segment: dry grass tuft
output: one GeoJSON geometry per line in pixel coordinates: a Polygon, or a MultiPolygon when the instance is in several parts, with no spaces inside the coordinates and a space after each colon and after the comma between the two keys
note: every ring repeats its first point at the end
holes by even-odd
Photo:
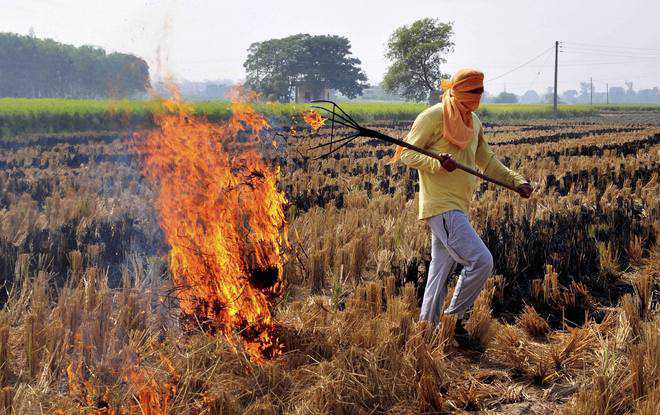
{"type": "Polygon", "coordinates": [[[656,386],[656,388],[651,391],[648,396],[641,400],[636,404],[635,411],[634,413],[637,415],[657,415],[660,411],[660,386],[656,386]]]}
{"type": "Polygon", "coordinates": [[[616,276],[620,269],[619,264],[619,259],[617,254],[616,249],[611,243],[598,242],[599,262],[601,271],[604,275],[608,277],[612,277],[616,276]]]}
{"type": "Polygon", "coordinates": [[[626,350],[617,351],[611,348],[607,338],[601,338],[599,347],[595,353],[597,359],[593,362],[595,366],[591,375],[585,378],[585,387],[578,392],[567,408],[567,413],[584,414],[625,414],[636,408],[636,413],[658,413],[651,411],[657,408],[657,391],[660,384],[660,341],[657,334],[660,329],[660,321],[657,317],[652,321],[643,323],[640,339],[638,343],[631,346],[626,350]]]}
{"type": "Polygon", "coordinates": [[[534,364],[530,358],[534,356],[533,349],[543,347],[530,341],[522,330],[512,325],[503,325],[498,331],[486,352],[488,357],[495,362],[501,365],[512,369],[519,374],[524,375],[534,375],[534,364]]]}
{"type": "Polygon", "coordinates": [[[9,327],[4,320],[4,315],[0,317],[0,387],[4,387],[8,382],[9,369],[10,365],[9,356],[9,327]]]}
{"type": "Polygon", "coordinates": [[[642,321],[640,313],[640,299],[638,296],[634,296],[630,294],[626,294],[621,300],[621,308],[623,312],[628,324],[632,330],[633,335],[637,336],[640,334],[642,321]]]}
{"type": "Polygon", "coordinates": [[[416,350],[416,366],[417,388],[419,410],[421,413],[436,412],[441,411],[445,402],[450,381],[446,370],[438,361],[433,359],[425,343],[421,343],[416,350]]]}
{"type": "Polygon", "coordinates": [[[643,241],[641,237],[635,234],[631,239],[626,249],[626,253],[629,261],[631,265],[638,266],[642,265],[643,261],[643,241]]]}
{"type": "Polygon", "coordinates": [[[641,339],[639,343],[631,347],[630,352],[631,387],[633,399],[638,400],[650,395],[660,387],[660,336],[657,335],[660,331],[660,321],[657,319],[644,325],[641,335],[641,339]]]}
{"type": "Polygon", "coordinates": [[[546,336],[550,330],[550,325],[536,312],[535,308],[529,305],[525,305],[524,309],[518,319],[516,325],[524,330],[528,334],[533,337],[538,337],[538,338],[546,336]]]}
{"type": "Polygon", "coordinates": [[[499,324],[492,316],[490,303],[495,291],[495,281],[491,278],[487,282],[484,288],[479,295],[473,306],[472,310],[466,325],[466,330],[484,346],[488,346],[493,337],[498,330],[499,324]]]}
{"type": "Polygon", "coordinates": [[[546,272],[543,281],[543,297],[546,303],[549,303],[558,301],[560,292],[559,290],[558,273],[554,269],[552,265],[546,265],[546,272]]]}
{"type": "Polygon", "coordinates": [[[405,283],[403,291],[403,295],[404,301],[409,311],[417,311],[417,304],[416,291],[415,286],[411,283],[405,283]]]}
{"type": "Polygon", "coordinates": [[[653,302],[654,292],[657,288],[659,282],[658,279],[658,275],[654,276],[652,270],[646,269],[639,272],[633,281],[633,285],[639,302],[639,310],[640,318],[646,319],[650,313],[653,302]]]}
{"type": "Polygon", "coordinates": [[[454,338],[454,336],[457,319],[455,315],[442,315],[440,323],[438,329],[438,344],[445,346],[450,344],[454,338]]]}
{"type": "Polygon", "coordinates": [[[395,277],[390,275],[391,276],[386,277],[385,282],[385,294],[387,301],[389,301],[395,297],[396,293],[396,279],[395,277]]]}

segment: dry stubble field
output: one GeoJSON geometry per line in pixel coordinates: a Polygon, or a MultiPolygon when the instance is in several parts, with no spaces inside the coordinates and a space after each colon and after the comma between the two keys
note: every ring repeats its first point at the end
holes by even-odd
{"type": "MultiPolygon", "coordinates": [[[[286,286],[273,311],[283,354],[262,363],[253,362],[241,348],[231,347],[224,338],[181,327],[167,261],[167,247],[155,207],[156,188],[144,178],[131,134],[99,132],[30,136],[0,139],[0,271],[5,288],[0,295],[0,409],[17,413],[184,413],[199,414],[242,413],[405,413],[654,414],[660,412],[660,320],[657,309],[660,263],[656,243],[660,231],[658,191],[660,113],[646,110],[641,114],[609,113],[600,117],[487,124],[487,138],[500,158],[535,183],[537,190],[527,202],[505,190],[482,185],[472,206],[471,220],[495,257],[495,272],[476,304],[467,328],[485,347],[484,354],[457,349],[452,341],[453,320],[445,319],[437,332],[416,320],[430,253],[430,233],[416,218],[416,173],[402,166],[385,164],[393,149],[365,140],[323,161],[310,161],[296,152],[296,138],[290,139],[285,152],[268,152],[274,164],[282,165],[281,189],[286,193],[290,248],[283,275],[286,286]]],[[[402,138],[410,123],[400,122],[374,125],[402,138]]]]}

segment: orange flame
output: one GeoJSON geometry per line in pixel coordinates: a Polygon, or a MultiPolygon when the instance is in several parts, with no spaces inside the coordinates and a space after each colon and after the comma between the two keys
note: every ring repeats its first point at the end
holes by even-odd
{"type": "MultiPolygon", "coordinates": [[[[111,391],[112,385],[99,383],[97,378],[94,382],[93,370],[84,367],[82,361],[69,363],[66,369],[69,392],[80,411],[75,413],[92,413],[96,415],[125,415],[132,414],[155,415],[164,415],[172,413],[173,403],[178,391],[177,385],[180,380],[180,375],[169,358],[164,353],[160,352],[159,357],[164,370],[157,371],[148,367],[142,367],[138,364],[122,366],[111,372],[116,379],[121,379],[121,384],[128,387],[128,392],[132,398],[120,403],[111,401],[110,396],[117,396],[117,390],[111,391]],[[157,375],[166,371],[166,378],[157,375]],[[119,405],[114,408],[110,405],[119,405]]],[[[71,413],[71,410],[57,408],[52,412],[56,415],[63,415],[71,413]]]]}
{"type": "Polygon", "coordinates": [[[268,121],[253,109],[249,101],[255,96],[241,94],[242,101],[233,101],[231,119],[226,123],[214,124],[193,115],[190,107],[179,101],[165,101],[165,113],[156,117],[159,128],[151,132],[137,147],[145,155],[145,173],[160,184],[157,206],[161,216],[161,224],[170,247],[170,268],[175,282],[179,287],[177,294],[185,319],[212,332],[219,331],[229,336],[238,333],[246,350],[255,361],[279,354],[282,348],[273,335],[274,327],[270,308],[282,289],[282,264],[284,260],[282,249],[287,243],[284,212],[285,196],[276,188],[280,169],[268,167],[255,146],[263,130],[269,127],[268,121]]]}
{"type": "Polygon", "coordinates": [[[176,396],[177,389],[176,386],[167,382],[160,384],[154,377],[147,373],[135,371],[130,373],[124,378],[132,387],[134,396],[138,403],[138,408],[131,408],[130,413],[141,413],[147,415],[163,415],[172,413],[171,409],[173,397],[176,396]],[[135,409],[139,408],[139,412],[135,409]]]}
{"type": "Polygon", "coordinates": [[[318,130],[323,127],[327,119],[322,117],[318,112],[310,110],[311,111],[304,111],[302,114],[304,121],[311,126],[313,130],[318,130]]]}

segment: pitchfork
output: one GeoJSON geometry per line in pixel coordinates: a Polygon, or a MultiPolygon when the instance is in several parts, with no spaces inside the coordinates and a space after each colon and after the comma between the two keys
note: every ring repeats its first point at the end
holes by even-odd
{"type": "MultiPolygon", "coordinates": [[[[312,108],[324,111],[329,115],[330,125],[330,141],[311,147],[310,150],[325,147],[329,147],[329,151],[315,158],[317,159],[326,157],[352,142],[359,137],[367,137],[377,139],[392,144],[398,145],[428,156],[441,162],[445,161],[450,156],[446,155],[439,155],[401,140],[392,137],[375,130],[360,125],[335,102],[326,100],[315,100],[311,104],[331,104],[332,110],[319,105],[313,105],[312,108]],[[347,128],[354,131],[344,135],[335,141],[335,136],[336,124],[347,128]],[[338,145],[334,149],[333,145],[338,145]]],[[[454,160],[456,168],[478,177],[484,180],[506,188],[516,192],[519,192],[515,187],[483,174],[454,160]]]]}

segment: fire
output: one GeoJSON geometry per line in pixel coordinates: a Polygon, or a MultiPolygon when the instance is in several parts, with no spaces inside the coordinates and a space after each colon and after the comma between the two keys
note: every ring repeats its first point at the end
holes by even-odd
{"type": "Polygon", "coordinates": [[[313,130],[318,130],[326,123],[326,118],[323,118],[318,112],[310,110],[311,111],[306,111],[301,114],[305,122],[311,126],[313,130]]]}
{"type": "MultiPolygon", "coordinates": [[[[122,384],[127,385],[134,402],[124,404],[120,407],[112,407],[110,396],[116,396],[117,392],[112,390],[107,386],[97,385],[84,375],[83,364],[71,362],[66,369],[70,394],[74,397],[81,409],[94,409],[93,414],[98,415],[138,414],[153,415],[162,415],[171,413],[172,403],[177,391],[176,383],[179,381],[180,377],[167,358],[161,354],[161,360],[165,363],[171,381],[157,381],[156,373],[151,369],[127,366],[119,369],[114,375],[122,380],[122,384]],[[120,375],[123,371],[126,374],[120,375]]],[[[64,415],[71,412],[64,409],[56,409],[53,414],[64,415]]]]}
{"type": "Polygon", "coordinates": [[[163,415],[171,413],[172,401],[177,391],[176,386],[166,382],[163,384],[157,382],[154,376],[148,376],[143,372],[130,372],[124,379],[127,383],[131,385],[133,394],[138,403],[139,411],[132,407],[129,413],[141,413],[149,415],[163,415]]]}
{"type": "Polygon", "coordinates": [[[269,127],[269,122],[250,105],[250,95],[238,94],[232,105],[232,117],[227,123],[215,124],[193,115],[190,107],[178,100],[165,101],[165,113],[156,117],[158,127],[137,145],[145,160],[145,173],[161,186],[156,204],[161,216],[161,224],[170,247],[170,269],[178,289],[177,294],[184,319],[211,332],[222,332],[230,339],[236,332],[250,356],[257,361],[279,354],[282,348],[273,334],[275,328],[270,307],[281,292],[283,254],[282,250],[287,243],[284,211],[285,197],[277,188],[279,169],[268,166],[255,146],[263,131],[269,127]]]}
{"type": "MultiPolygon", "coordinates": [[[[70,393],[78,402],[81,406],[97,408],[96,413],[100,415],[115,415],[116,411],[109,406],[109,392],[106,387],[102,392],[91,382],[84,377],[82,371],[82,365],[78,364],[69,363],[66,369],[70,393]]],[[[65,415],[65,410],[56,410],[55,415],[65,415]]]]}

